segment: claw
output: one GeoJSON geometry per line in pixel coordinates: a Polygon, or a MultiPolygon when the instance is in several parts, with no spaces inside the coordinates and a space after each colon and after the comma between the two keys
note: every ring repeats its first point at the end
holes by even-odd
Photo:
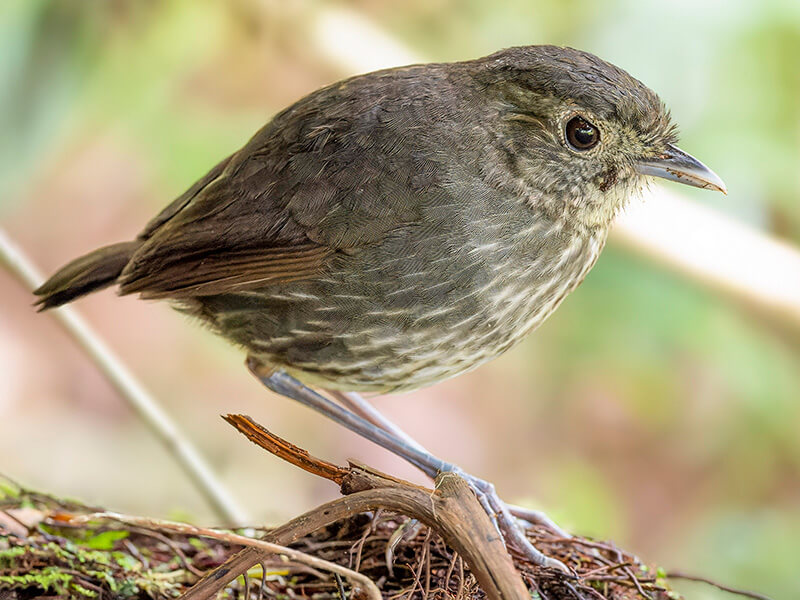
{"type": "MultiPolygon", "coordinates": [[[[559,560],[547,556],[537,549],[528,539],[520,525],[513,516],[510,508],[499,497],[493,484],[463,472],[459,467],[453,467],[452,471],[466,480],[475,493],[481,504],[505,540],[507,545],[513,545],[521,555],[530,562],[538,566],[556,569],[575,579],[577,577],[569,567],[559,560]]],[[[557,532],[563,531],[543,514],[530,511],[529,516],[536,515],[540,521],[545,523],[557,532]]],[[[568,533],[565,537],[571,537],[568,533]]]]}

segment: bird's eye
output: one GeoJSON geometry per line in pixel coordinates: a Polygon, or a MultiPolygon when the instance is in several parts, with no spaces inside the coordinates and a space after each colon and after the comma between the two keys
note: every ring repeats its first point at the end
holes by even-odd
{"type": "Polygon", "coordinates": [[[598,129],[593,125],[580,116],[575,116],[567,122],[565,129],[566,138],[570,146],[577,151],[583,151],[588,150],[596,146],[600,139],[600,134],[598,129]]]}

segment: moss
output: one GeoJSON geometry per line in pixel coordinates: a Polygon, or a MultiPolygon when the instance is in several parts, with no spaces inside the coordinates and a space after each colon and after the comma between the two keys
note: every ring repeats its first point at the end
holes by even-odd
{"type": "MultiPolygon", "coordinates": [[[[171,598],[179,596],[196,579],[177,558],[173,547],[163,541],[142,533],[133,533],[125,529],[93,526],[67,528],[58,518],[46,520],[46,516],[92,512],[71,501],[61,501],[46,495],[27,491],[0,477],[0,509],[8,510],[29,507],[41,512],[43,520],[32,528],[25,537],[0,536],[0,590],[15,590],[25,597],[35,597],[43,594],[78,599],[106,597],[122,598],[171,598]]],[[[209,546],[203,542],[192,544],[185,542],[185,554],[203,557],[209,555],[209,546]]]]}
{"type": "Polygon", "coordinates": [[[52,592],[59,595],[65,594],[73,583],[74,576],[57,567],[48,566],[34,572],[16,575],[0,575],[0,589],[19,589],[35,587],[40,589],[44,592],[52,592]]]}

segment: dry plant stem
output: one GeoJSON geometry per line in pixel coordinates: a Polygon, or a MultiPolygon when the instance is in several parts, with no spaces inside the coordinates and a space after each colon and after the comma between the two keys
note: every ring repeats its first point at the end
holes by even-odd
{"type": "Polygon", "coordinates": [[[382,600],[381,594],[375,583],[365,576],[339,565],[278,544],[255,539],[228,532],[196,527],[187,524],[126,515],[112,512],[102,512],[72,517],[72,523],[85,524],[98,520],[111,520],[132,526],[210,538],[233,544],[246,546],[256,549],[262,558],[266,555],[278,554],[298,563],[318,569],[336,573],[350,580],[353,585],[363,589],[373,600],[382,600]]]}
{"type": "MultiPolygon", "coordinates": [[[[221,520],[226,524],[243,525],[251,520],[218,478],[195,446],[180,430],[154,397],[150,395],[116,355],[105,344],[84,320],[71,307],[62,307],[49,312],[74,340],[144,423],[151,430],[197,487],[221,520]]],[[[36,288],[45,280],[24,252],[0,229],[0,262],[28,291],[36,288]]]]}
{"type": "Polygon", "coordinates": [[[245,415],[230,414],[221,417],[227,422],[243,434],[252,442],[285,461],[310,473],[332,481],[341,486],[345,477],[351,471],[313,456],[305,450],[273,434],[245,415]]]}
{"type": "MultiPolygon", "coordinates": [[[[479,583],[490,598],[507,598],[528,597],[527,591],[506,550],[502,537],[498,535],[489,517],[479,504],[469,484],[456,473],[442,471],[436,478],[436,490],[430,490],[376,471],[365,466],[352,463],[340,483],[343,494],[351,494],[365,489],[379,492],[374,506],[350,514],[383,508],[392,510],[419,520],[437,531],[442,537],[467,563],[479,583]]],[[[282,440],[243,415],[228,415],[226,420],[239,429],[240,424],[252,434],[247,436],[256,443],[282,440]],[[264,437],[251,436],[255,429],[264,437]]],[[[331,464],[312,457],[303,450],[296,463],[288,454],[285,458],[294,464],[301,462],[318,461],[329,470],[331,464]]]]}
{"type": "MultiPolygon", "coordinates": [[[[297,518],[271,532],[267,538],[284,544],[348,516],[383,508],[416,518],[437,531],[443,538],[467,563],[489,598],[493,600],[528,600],[529,595],[500,537],[467,483],[455,473],[442,473],[437,479],[436,490],[430,490],[374,471],[366,467],[352,464],[349,469],[330,470],[330,464],[320,460],[321,466],[310,466],[318,460],[303,451],[294,454],[289,448],[296,448],[242,415],[227,415],[226,420],[246,435],[250,440],[271,452],[280,447],[280,457],[310,472],[331,474],[331,481],[339,481],[345,497],[328,503],[297,518]]],[[[264,558],[256,548],[246,548],[198,583],[184,596],[184,600],[194,600],[211,597],[228,582],[264,558]]]]}

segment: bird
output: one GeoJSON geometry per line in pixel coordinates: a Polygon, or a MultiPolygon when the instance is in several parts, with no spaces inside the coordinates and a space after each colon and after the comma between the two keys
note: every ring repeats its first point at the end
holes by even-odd
{"type": "Polygon", "coordinates": [[[665,105],[652,90],[620,68],[584,51],[550,45],[513,47],[471,61],[404,66],[351,77],[310,93],[275,116],[238,151],[226,157],[151,220],[134,240],[102,247],[67,264],[35,291],[40,309],[51,309],[108,286],[147,299],[166,300],[245,351],[252,370],[285,394],[274,374],[298,388],[377,393],[404,392],[424,387],[476,368],[513,347],[544,321],[585,278],[601,253],[615,217],[653,176],[726,193],[725,183],[710,168],[677,147],[677,129],[665,105]]]}

